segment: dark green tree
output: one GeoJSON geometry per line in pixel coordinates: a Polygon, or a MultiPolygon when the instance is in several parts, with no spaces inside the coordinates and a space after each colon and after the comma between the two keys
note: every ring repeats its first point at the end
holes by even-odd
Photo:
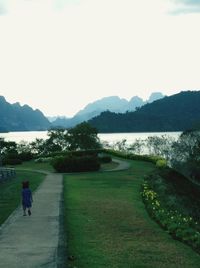
{"type": "Polygon", "coordinates": [[[84,123],[79,124],[73,128],[69,129],[69,130],[67,133],[67,139],[69,143],[69,149],[72,150],[83,150],[98,149],[101,147],[99,139],[97,134],[97,129],[93,127],[88,123],[86,122],[82,122],[84,123]]]}

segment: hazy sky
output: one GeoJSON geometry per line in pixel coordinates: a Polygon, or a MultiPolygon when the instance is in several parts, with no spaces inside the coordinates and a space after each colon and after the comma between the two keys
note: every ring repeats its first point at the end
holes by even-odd
{"type": "Polygon", "coordinates": [[[115,95],[128,99],[137,95],[147,100],[151,92],[161,91],[168,96],[183,90],[191,89],[195,90],[200,89],[200,37],[199,33],[200,17],[200,1],[196,0],[191,1],[187,0],[16,0],[0,0],[0,93],[11,103],[18,102],[38,108],[46,115],[62,115],[71,116],[90,102],[103,97],[115,95]]]}

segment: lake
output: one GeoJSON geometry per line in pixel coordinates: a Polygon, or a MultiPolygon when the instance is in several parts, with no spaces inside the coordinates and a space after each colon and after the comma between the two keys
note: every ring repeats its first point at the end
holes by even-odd
{"type": "MultiPolygon", "coordinates": [[[[114,133],[98,134],[99,137],[101,142],[107,142],[111,145],[119,141],[126,139],[128,145],[129,144],[134,143],[135,139],[140,139],[144,140],[150,136],[156,136],[160,137],[163,135],[168,135],[166,136],[172,137],[176,139],[180,136],[181,132],[146,132],[144,133],[114,133]]],[[[34,141],[37,138],[42,139],[46,139],[47,137],[47,131],[27,131],[25,132],[16,132],[0,133],[0,137],[4,137],[6,141],[14,141],[18,143],[23,140],[23,141],[30,142],[34,141]]]]}

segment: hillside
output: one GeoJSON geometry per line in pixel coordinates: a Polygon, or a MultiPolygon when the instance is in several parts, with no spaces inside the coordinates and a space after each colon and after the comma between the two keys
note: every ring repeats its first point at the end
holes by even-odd
{"type": "Polygon", "coordinates": [[[31,131],[35,130],[35,131],[48,129],[50,127],[50,123],[46,118],[41,111],[37,109],[33,110],[32,108],[27,105],[22,106],[18,103],[12,104],[8,103],[4,97],[0,95],[0,132],[13,131],[31,131]]]}
{"type": "Polygon", "coordinates": [[[155,92],[153,93],[152,93],[147,101],[142,101],[144,100],[137,96],[132,97],[129,101],[123,98],[119,98],[118,96],[111,96],[100,99],[88,104],[84,108],[74,115],[74,117],[70,118],[63,118],[59,117],[54,121],[52,123],[53,126],[74,127],[77,124],[90,119],[101,114],[102,112],[107,111],[118,113],[124,113],[127,111],[135,111],[136,108],[145,105],[146,103],[150,103],[165,96],[161,93],[159,92],[155,92]]]}
{"type": "Polygon", "coordinates": [[[95,127],[101,132],[142,132],[177,131],[181,131],[194,128],[200,125],[200,91],[185,91],[153,102],[145,105],[134,112],[128,112],[124,114],[120,113],[104,112],[100,115],[90,120],[89,119],[89,123],[95,127]]]}

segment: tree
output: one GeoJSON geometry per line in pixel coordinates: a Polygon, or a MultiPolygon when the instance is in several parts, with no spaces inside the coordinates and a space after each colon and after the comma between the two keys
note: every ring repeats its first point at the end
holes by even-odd
{"type": "Polygon", "coordinates": [[[162,137],[152,136],[148,137],[146,141],[146,145],[148,149],[150,154],[153,155],[160,156],[164,158],[168,161],[170,160],[171,154],[172,149],[171,149],[175,141],[173,138],[165,135],[160,136],[162,137]]]}
{"type": "Polygon", "coordinates": [[[73,128],[69,129],[69,130],[67,133],[67,139],[69,143],[69,149],[72,150],[83,150],[98,149],[101,147],[99,139],[97,135],[98,134],[96,128],[92,127],[89,123],[85,122],[79,124],[73,128]]]}
{"type": "Polygon", "coordinates": [[[171,165],[186,176],[193,179],[193,180],[200,181],[200,131],[185,131],[187,132],[183,132],[179,138],[173,145],[172,155],[171,160],[171,165]]]}
{"type": "Polygon", "coordinates": [[[48,148],[46,146],[46,141],[44,139],[40,139],[36,138],[35,141],[31,142],[30,144],[31,148],[31,152],[34,154],[40,155],[44,155],[44,154],[48,153],[48,148]]]}
{"type": "Polygon", "coordinates": [[[63,129],[56,129],[48,131],[48,134],[47,134],[49,138],[46,141],[46,145],[49,151],[49,152],[53,152],[64,151],[68,150],[70,145],[69,144],[68,138],[68,134],[67,130],[63,129]]]}

